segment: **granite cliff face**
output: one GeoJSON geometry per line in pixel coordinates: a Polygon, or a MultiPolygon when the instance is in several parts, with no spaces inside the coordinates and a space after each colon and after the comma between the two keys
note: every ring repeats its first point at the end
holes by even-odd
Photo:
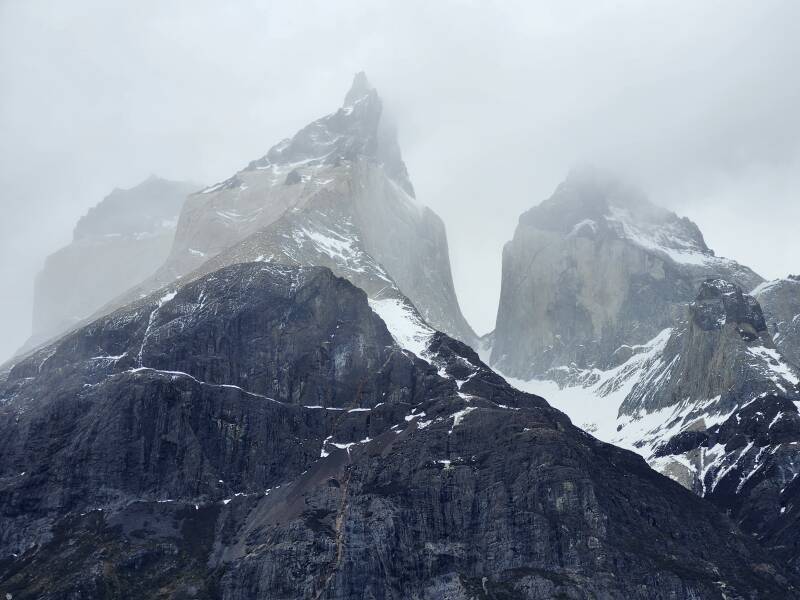
{"type": "Polygon", "coordinates": [[[650,422],[650,431],[640,431],[642,449],[649,454],[649,464],[720,506],[750,533],[797,568],[800,564],[799,545],[794,541],[800,530],[794,506],[798,490],[792,485],[800,470],[800,416],[798,412],[800,372],[786,361],[775,347],[758,301],[727,281],[711,280],[702,285],[696,301],[690,305],[687,322],[675,328],[657,362],[635,384],[620,408],[622,436],[628,423],[635,430],[641,421],[650,422]]]}
{"type": "Polygon", "coordinates": [[[25,347],[33,347],[69,329],[130,287],[132,282],[143,280],[159,268],[170,252],[179,213],[186,197],[201,186],[183,182],[170,181],[152,176],[129,190],[116,189],[78,221],[71,243],[48,257],[35,283],[32,335],[25,347]]]}
{"type": "Polygon", "coordinates": [[[461,313],[453,286],[445,228],[440,218],[432,210],[417,203],[392,125],[384,113],[382,101],[362,73],[357,74],[341,108],[301,129],[295,136],[272,147],[268,153],[228,179],[189,197],[181,214],[170,257],[154,276],[130,290],[104,309],[116,308],[180,278],[208,272],[214,268],[203,264],[215,258],[215,265],[252,260],[280,260],[279,255],[296,264],[318,264],[335,268],[337,273],[359,283],[358,255],[367,255],[432,326],[473,345],[477,338],[461,313]],[[315,245],[314,255],[322,262],[311,261],[309,256],[288,257],[276,237],[292,239],[291,246],[315,245]]]}
{"type": "Polygon", "coordinates": [[[751,292],[762,306],[769,329],[774,339],[776,346],[785,358],[795,366],[800,367],[800,276],[790,276],[786,278],[765,282],[751,292]]]}
{"type": "Polygon", "coordinates": [[[640,192],[603,173],[589,169],[574,170],[549,199],[521,216],[513,239],[504,248],[501,296],[490,362],[505,374],[522,379],[537,377],[558,378],[557,370],[564,367],[608,369],[626,360],[628,347],[644,344],[681,317],[685,304],[693,300],[700,282],[713,277],[725,278],[749,290],[763,280],[756,274],[732,260],[716,257],[705,243],[697,225],[649,202],[640,192]]]}
{"type": "Polygon", "coordinates": [[[588,431],[607,441],[640,453],[652,467],[724,509],[748,533],[797,569],[799,548],[793,540],[800,530],[794,509],[800,432],[796,323],[800,310],[800,288],[794,278],[763,283],[750,269],[711,253],[695,224],[648,203],[642,196],[615,180],[593,171],[574,172],[549,200],[522,216],[513,241],[505,247],[503,289],[496,330],[492,335],[491,363],[503,372],[516,376],[515,385],[544,395],[588,431]]]}
{"type": "Polygon", "coordinates": [[[539,397],[513,390],[464,344],[427,328],[417,355],[400,346],[363,291],[324,268],[252,263],[233,265],[144,298],[82,328],[21,361],[0,377],[0,591],[15,598],[453,598],[772,598],[796,596],[797,580],[711,505],[649,469],[640,457],[587,436],[539,397]]]}
{"type": "Polygon", "coordinates": [[[704,403],[705,409],[709,409],[708,402],[714,399],[713,411],[729,412],[735,405],[765,394],[791,394],[797,382],[795,371],[783,359],[776,349],[768,330],[760,305],[753,297],[743,293],[738,286],[720,279],[712,279],[701,284],[696,300],[688,306],[686,319],[675,326],[659,357],[659,364],[648,370],[648,375],[631,392],[620,407],[620,414],[632,414],[638,411],[654,412],[680,403],[688,405],[704,403]]]}

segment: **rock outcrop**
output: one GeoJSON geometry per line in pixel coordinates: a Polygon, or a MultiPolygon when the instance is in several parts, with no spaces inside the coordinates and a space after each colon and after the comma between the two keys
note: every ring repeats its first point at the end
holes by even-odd
{"type": "Polygon", "coordinates": [[[648,468],[641,457],[591,438],[540,398],[511,388],[463,344],[431,330],[418,356],[399,346],[363,291],[324,268],[250,263],[233,265],[144,298],[64,337],[14,365],[0,380],[0,590],[14,598],[326,598],[676,598],[776,598],[797,596],[797,580],[710,504],[648,468]]]}
{"type": "Polygon", "coordinates": [[[64,333],[130,287],[132,283],[145,279],[159,268],[170,252],[181,207],[186,197],[201,186],[151,177],[131,189],[116,189],[78,221],[71,243],[48,257],[35,282],[32,335],[25,347],[31,348],[59,334],[64,333]]]}
{"type": "Polygon", "coordinates": [[[749,534],[796,569],[800,566],[796,537],[800,530],[797,517],[800,429],[797,358],[800,354],[800,283],[794,277],[766,283],[746,267],[712,254],[695,224],[647,202],[641,194],[604,175],[585,170],[571,174],[551,198],[522,216],[513,241],[504,250],[503,290],[490,361],[502,371],[520,378],[518,384],[531,391],[549,389],[550,399],[586,429],[602,439],[640,453],[653,468],[721,507],[749,534]]]}
{"type": "Polygon", "coordinates": [[[729,413],[731,409],[760,395],[775,394],[792,394],[797,383],[797,375],[776,349],[758,302],[732,283],[717,278],[701,284],[696,300],[689,305],[686,319],[674,328],[660,355],[659,360],[630,392],[620,407],[621,415],[656,411],[682,404],[688,407],[702,402],[705,411],[729,413]],[[713,400],[713,410],[708,404],[713,400]]]}
{"type": "Polygon", "coordinates": [[[757,274],[733,261],[713,255],[695,224],[649,202],[640,192],[603,173],[589,169],[574,170],[549,199],[521,216],[513,239],[504,247],[501,297],[491,355],[492,364],[506,374],[523,380],[538,377],[559,378],[558,370],[566,367],[578,369],[607,369],[625,362],[628,348],[646,343],[682,316],[685,305],[693,299],[700,283],[709,278],[723,278],[749,290],[763,280],[757,274]]]}
{"type": "Polygon", "coordinates": [[[759,302],[728,281],[715,279],[701,284],[696,300],[687,307],[685,317],[646,344],[631,349],[631,356],[623,365],[606,371],[590,371],[582,374],[584,386],[560,391],[568,395],[583,390],[585,403],[568,406],[573,418],[580,418],[591,412],[591,404],[606,404],[606,417],[584,425],[603,439],[639,452],[653,468],[724,509],[748,533],[796,567],[800,567],[800,547],[790,540],[800,531],[794,510],[797,491],[792,484],[800,471],[800,418],[798,412],[800,372],[782,358],[772,341],[759,302]]]}
{"type": "Polygon", "coordinates": [[[776,346],[784,357],[796,367],[800,367],[800,276],[790,276],[785,278],[766,282],[760,285],[751,292],[763,308],[765,317],[776,346]]]}

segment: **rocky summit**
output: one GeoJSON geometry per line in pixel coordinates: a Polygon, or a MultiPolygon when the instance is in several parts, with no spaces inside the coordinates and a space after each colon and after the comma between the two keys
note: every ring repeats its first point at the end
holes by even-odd
{"type": "Polygon", "coordinates": [[[360,285],[377,269],[383,284],[366,288],[371,297],[388,285],[410,301],[430,325],[474,346],[477,338],[461,312],[453,285],[447,240],[443,221],[430,209],[418,203],[401,153],[392,120],[386,115],[382,101],[363,73],[358,73],[340,109],[307,125],[291,138],[283,140],[230,178],[190,196],[181,211],[174,244],[167,260],[154,275],[116,299],[97,314],[103,314],[179,279],[193,278],[226,264],[258,260],[325,266],[360,285]],[[364,261],[372,264],[366,277],[362,270],[364,261]]]}
{"type": "Polygon", "coordinates": [[[130,287],[131,283],[145,279],[158,269],[169,254],[182,204],[187,196],[201,187],[195,184],[167,180],[153,176],[130,189],[116,189],[79,220],[75,227],[72,242],[49,256],[35,281],[32,335],[25,348],[30,349],[70,329],[130,287]]]}
{"type": "Polygon", "coordinates": [[[681,316],[683,307],[695,297],[700,282],[712,277],[724,278],[748,290],[764,280],[751,270],[729,259],[717,257],[707,246],[697,225],[649,202],[641,192],[609,174],[592,168],[574,169],[550,198],[522,215],[512,240],[504,246],[501,295],[490,361],[504,373],[517,378],[558,378],[561,367],[606,369],[621,364],[627,347],[645,344],[681,316]]]}
{"type": "Polygon", "coordinates": [[[11,598],[396,598],[613,598],[617,599],[782,598],[797,596],[797,578],[709,503],[649,468],[638,455],[595,440],[538,397],[515,390],[488,368],[468,346],[429,328],[416,355],[400,346],[363,291],[325,268],[256,263],[229,265],[174,289],[159,291],[99,319],[16,363],[0,380],[0,590],[11,598]]]}
{"type": "Polygon", "coordinates": [[[614,177],[590,168],[573,171],[552,197],[522,216],[514,238],[504,249],[503,292],[495,331],[487,337],[492,365],[514,377],[515,386],[544,395],[588,431],[606,441],[640,453],[652,467],[723,509],[742,529],[794,570],[800,565],[796,503],[800,440],[800,371],[796,365],[800,350],[796,329],[800,313],[800,290],[796,276],[764,283],[751,269],[713,254],[696,225],[648,202],[642,194],[614,177]]]}

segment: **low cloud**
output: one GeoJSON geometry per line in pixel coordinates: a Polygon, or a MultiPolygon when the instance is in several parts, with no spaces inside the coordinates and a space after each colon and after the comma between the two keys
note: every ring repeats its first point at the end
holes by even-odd
{"type": "Polygon", "coordinates": [[[447,223],[456,284],[466,316],[481,333],[492,328],[499,294],[501,248],[511,236],[519,214],[548,196],[573,163],[590,162],[611,168],[643,187],[651,198],[697,220],[712,247],[751,266],[769,278],[800,270],[800,239],[795,235],[800,184],[800,80],[795,73],[800,41],[792,30],[800,19],[800,4],[793,2],[553,3],[509,2],[240,2],[228,6],[213,2],[28,2],[0,3],[0,276],[6,284],[0,298],[0,357],[8,356],[29,334],[33,279],[45,256],[68,241],[76,219],[114,187],[130,187],[150,174],[209,183],[223,179],[310,120],[337,108],[354,72],[365,68],[397,120],[402,148],[420,201],[434,208],[447,223]]]}

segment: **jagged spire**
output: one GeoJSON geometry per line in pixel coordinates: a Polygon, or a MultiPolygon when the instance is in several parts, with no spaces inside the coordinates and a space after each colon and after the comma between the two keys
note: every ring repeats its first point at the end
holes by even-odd
{"type": "Polygon", "coordinates": [[[344,106],[352,106],[357,101],[365,96],[374,89],[369,82],[364,72],[362,71],[355,74],[351,87],[345,97],[344,106]]]}

